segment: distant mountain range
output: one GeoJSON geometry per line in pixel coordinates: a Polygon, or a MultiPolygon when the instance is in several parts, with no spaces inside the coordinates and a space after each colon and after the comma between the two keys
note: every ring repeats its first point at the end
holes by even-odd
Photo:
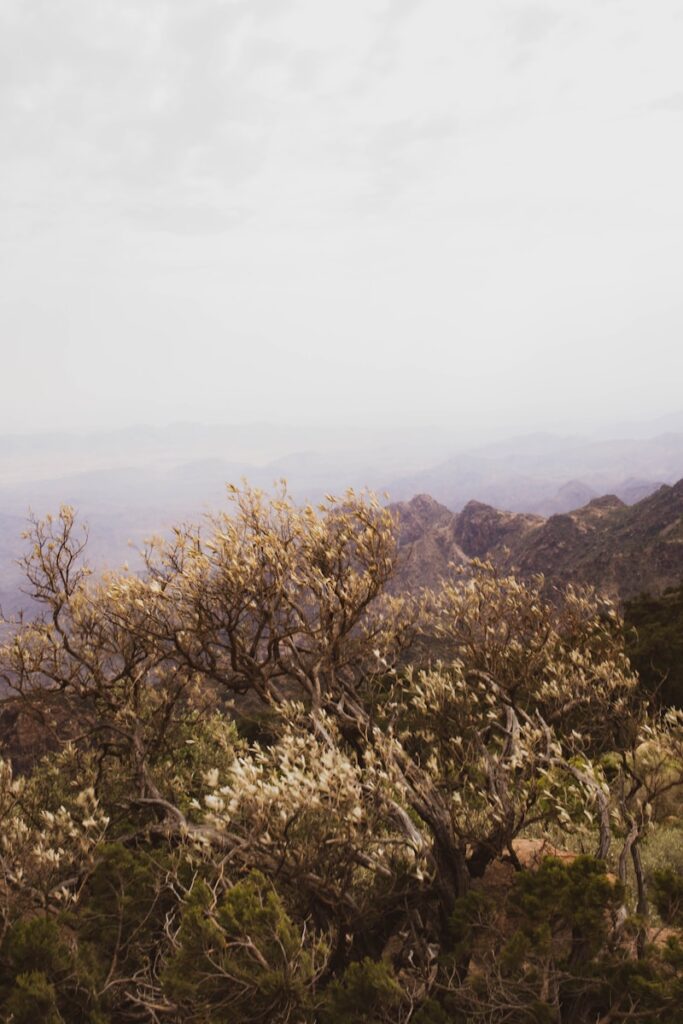
{"type": "MultiPolygon", "coordinates": [[[[267,490],[284,477],[295,500],[320,500],[323,495],[366,486],[401,504],[404,514],[402,530],[414,533],[417,563],[405,573],[419,581],[458,557],[493,557],[504,565],[503,546],[525,567],[564,569],[559,558],[548,556],[556,532],[569,531],[557,541],[580,551],[570,568],[600,583],[597,546],[608,542],[597,522],[631,522],[623,505],[641,508],[643,500],[683,477],[683,414],[652,424],[627,424],[631,437],[534,434],[464,449],[455,437],[439,431],[385,430],[312,431],[301,428],[276,429],[266,424],[222,428],[180,423],[166,428],[136,428],[83,435],[70,434],[0,437],[0,606],[9,614],[26,605],[16,561],[22,550],[21,533],[30,507],[39,517],[65,503],[74,505],[90,529],[89,558],[95,568],[140,565],[134,549],[152,534],[165,532],[179,520],[198,519],[207,510],[225,506],[225,483],[246,480],[267,490]],[[611,494],[620,501],[597,516],[595,499],[611,494]],[[410,501],[416,493],[432,496],[410,501]]],[[[611,555],[604,584],[613,589],[639,589],[624,567],[612,570],[611,555]]]]}
{"type": "Polygon", "coordinates": [[[389,489],[394,500],[406,500],[416,493],[427,493],[453,511],[460,511],[469,500],[475,499],[498,508],[535,513],[546,516],[572,510],[603,494],[614,493],[628,505],[638,501],[665,483],[672,484],[683,476],[683,433],[668,433],[645,439],[593,440],[534,435],[461,453],[428,469],[392,481],[389,489]]]}
{"type": "Polygon", "coordinates": [[[399,518],[401,554],[398,588],[432,586],[449,573],[449,566],[465,565],[472,559],[489,560],[502,571],[511,571],[525,577],[542,572],[553,586],[573,582],[589,584],[619,601],[643,592],[658,593],[683,581],[683,479],[673,486],[663,485],[652,494],[629,507],[616,494],[595,498],[576,510],[547,517],[533,514],[502,511],[478,501],[470,501],[456,514],[428,495],[419,495],[408,502],[392,505],[399,518]]]}

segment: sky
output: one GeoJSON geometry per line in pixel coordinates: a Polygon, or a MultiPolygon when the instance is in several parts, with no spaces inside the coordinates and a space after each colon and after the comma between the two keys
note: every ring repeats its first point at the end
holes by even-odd
{"type": "Polygon", "coordinates": [[[174,0],[0,0],[0,330],[2,389],[0,432],[46,431],[194,420],[211,423],[271,422],[443,427],[501,422],[521,429],[658,415],[680,407],[683,375],[683,4],[669,0],[174,0]]]}

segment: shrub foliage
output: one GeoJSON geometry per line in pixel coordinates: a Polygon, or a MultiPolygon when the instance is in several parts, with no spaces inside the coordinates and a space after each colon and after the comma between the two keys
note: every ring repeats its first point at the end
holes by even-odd
{"type": "Polygon", "coordinates": [[[683,1021],[682,877],[676,866],[646,872],[642,853],[683,792],[683,715],[674,706],[655,716],[642,703],[616,612],[591,592],[570,588],[551,604],[541,578],[523,583],[479,563],[433,592],[396,597],[388,586],[397,560],[396,523],[372,496],[350,493],[317,507],[297,508],[284,493],[272,501],[256,490],[231,490],[229,510],[149,544],[144,574],[115,573],[95,581],[84,562],[84,539],[71,508],[32,526],[25,573],[43,616],[20,626],[0,651],[0,680],[31,719],[46,752],[27,775],[13,772],[10,737],[0,772],[0,1019],[15,1022],[258,1022],[468,1024],[611,1024],[618,1021],[683,1021]]]}

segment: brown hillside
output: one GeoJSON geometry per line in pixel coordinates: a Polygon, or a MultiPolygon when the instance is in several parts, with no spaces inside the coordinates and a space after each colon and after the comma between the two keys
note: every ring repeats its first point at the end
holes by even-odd
{"type": "Polygon", "coordinates": [[[535,515],[502,511],[478,502],[471,502],[457,515],[434,502],[428,506],[425,496],[394,507],[410,523],[409,532],[400,534],[406,555],[400,570],[400,585],[409,587],[432,585],[447,573],[449,563],[463,564],[473,558],[490,560],[503,571],[515,571],[523,577],[542,572],[551,584],[586,583],[620,601],[644,591],[658,593],[683,581],[683,480],[672,486],[661,486],[654,494],[629,507],[613,494],[594,499],[582,508],[545,519],[535,515]],[[429,516],[419,510],[426,507],[431,509],[429,516]]]}

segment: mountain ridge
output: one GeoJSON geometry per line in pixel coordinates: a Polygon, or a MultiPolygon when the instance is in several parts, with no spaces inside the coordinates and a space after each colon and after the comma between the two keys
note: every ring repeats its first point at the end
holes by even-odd
{"type": "Polygon", "coordinates": [[[413,502],[419,501],[421,510],[425,507],[425,495],[391,506],[401,523],[406,516],[412,525],[409,533],[399,533],[401,552],[399,579],[404,587],[432,586],[449,574],[450,566],[465,565],[473,559],[488,560],[501,571],[518,573],[522,578],[542,573],[553,586],[577,583],[590,585],[620,602],[643,592],[657,594],[683,581],[683,479],[672,485],[662,485],[654,493],[629,506],[615,494],[602,495],[573,510],[548,516],[501,510],[478,500],[469,501],[460,512],[452,512],[431,498],[440,513],[431,517],[417,515],[413,502]],[[416,527],[422,521],[422,532],[416,527]]]}

